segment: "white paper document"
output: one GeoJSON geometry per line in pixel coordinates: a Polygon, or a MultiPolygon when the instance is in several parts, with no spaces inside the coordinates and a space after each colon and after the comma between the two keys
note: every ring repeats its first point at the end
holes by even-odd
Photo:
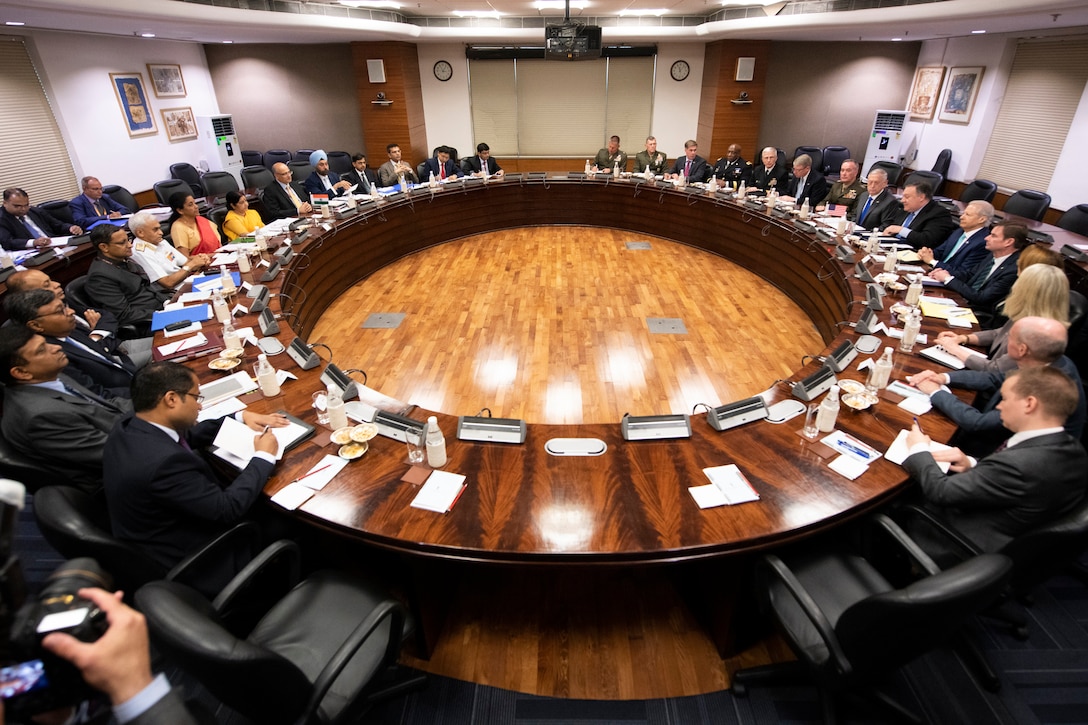
{"type": "MultiPolygon", "coordinates": [[[[901,465],[908,455],[909,449],[907,442],[908,430],[902,429],[887,450],[885,454],[885,458],[894,463],[901,465]]],[[[933,453],[951,448],[950,446],[931,440],[929,448],[930,452],[933,453]]],[[[937,464],[944,473],[948,473],[950,467],[950,463],[937,461],[937,464]]]]}
{"type": "Polygon", "coordinates": [[[341,458],[337,455],[327,454],[305,473],[291,483],[298,483],[314,491],[322,489],[350,462],[346,459],[341,458]]]}
{"type": "Polygon", "coordinates": [[[279,491],[270,498],[272,502],[288,510],[295,510],[313,496],[315,491],[305,486],[298,482],[292,482],[279,491]]]}
{"type": "Polygon", "coordinates": [[[759,500],[758,494],[735,464],[729,464],[721,466],[704,468],[703,471],[710,480],[710,484],[688,488],[689,492],[695,500],[698,506],[702,509],[726,505],[732,505],[759,500]]]}
{"type": "MultiPolygon", "coordinates": [[[[259,433],[233,418],[229,417],[224,419],[219,431],[213,442],[216,455],[240,467],[246,467],[254,454],[254,440],[259,433]]],[[[306,429],[290,421],[286,427],[269,428],[279,443],[275,456],[277,460],[281,459],[286,446],[305,433],[306,429]]]]}
{"type": "Polygon", "coordinates": [[[159,346],[158,350],[161,355],[171,355],[186,350],[202,346],[207,343],[207,338],[202,332],[180,341],[159,346]]]}
{"type": "Polygon", "coordinates": [[[439,513],[446,513],[450,511],[463,491],[468,486],[465,482],[467,476],[434,469],[409,506],[439,513]]]}
{"type": "Polygon", "coordinates": [[[938,344],[918,351],[924,357],[953,369],[962,369],[966,366],[963,361],[948,352],[938,344]]]}

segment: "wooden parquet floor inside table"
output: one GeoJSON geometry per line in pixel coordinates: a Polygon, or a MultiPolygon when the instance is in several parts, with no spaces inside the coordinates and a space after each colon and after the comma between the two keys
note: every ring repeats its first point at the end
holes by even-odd
{"type": "Polygon", "coordinates": [[[370,386],[390,396],[449,414],[470,415],[487,406],[496,417],[522,418],[531,423],[599,423],[619,420],[625,414],[691,413],[695,403],[722,404],[756,394],[799,368],[802,356],[817,353],[825,347],[810,320],[782,291],[737,265],[707,252],[653,237],[597,228],[569,227],[532,227],[479,235],[434,247],[394,262],[342,295],[323,315],[309,340],[329,344],[339,367],[367,370],[370,386]],[[405,313],[404,322],[396,329],[360,329],[368,314],[405,313]],[[677,318],[687,330],[682,334],[651,334],[646,318],[677,318]],[[651,249],[628,249],[626,242],[650,242],[651,249]]]}

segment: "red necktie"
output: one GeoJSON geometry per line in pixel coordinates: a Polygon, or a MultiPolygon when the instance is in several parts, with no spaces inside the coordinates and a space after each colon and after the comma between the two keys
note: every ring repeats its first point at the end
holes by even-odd
{"type": "Polygon", "coordinates": [[[445,166],[446,165],[442,164],[440,170],[440,179],[443,180],[446,178],[446,173],[445,166]]]}

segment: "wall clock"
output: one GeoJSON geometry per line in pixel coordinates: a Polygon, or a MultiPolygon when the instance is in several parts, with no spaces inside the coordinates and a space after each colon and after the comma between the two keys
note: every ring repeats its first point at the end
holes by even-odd
{"type": "Polygon", "coordinates": [[[449,81],[453,74],[453,70],[451,65],[448,61],[440,60],[434,64],[433,69],[434,76],[440,81],[449,81]]]}
{"type": "Polygon", "coordinates": [[[690,70],[689,64],[683,60],[677,60],[672,65],[670,71],[671,77],[676,81],[683,81],[689,76],[690,70]]]}

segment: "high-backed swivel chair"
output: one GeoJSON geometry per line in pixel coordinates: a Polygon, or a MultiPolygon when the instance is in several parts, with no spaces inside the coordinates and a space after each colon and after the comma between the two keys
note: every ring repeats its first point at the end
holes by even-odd
{"type": "Polygon", "coordinates": [[[1021,190],[1014,193],[1005,203],[1003,210],[1006,214],[1011,214],[1038,221],[1042,220],[1051,203],[1051,196],[1044,192],[1033,190],[1021,190]]]}

